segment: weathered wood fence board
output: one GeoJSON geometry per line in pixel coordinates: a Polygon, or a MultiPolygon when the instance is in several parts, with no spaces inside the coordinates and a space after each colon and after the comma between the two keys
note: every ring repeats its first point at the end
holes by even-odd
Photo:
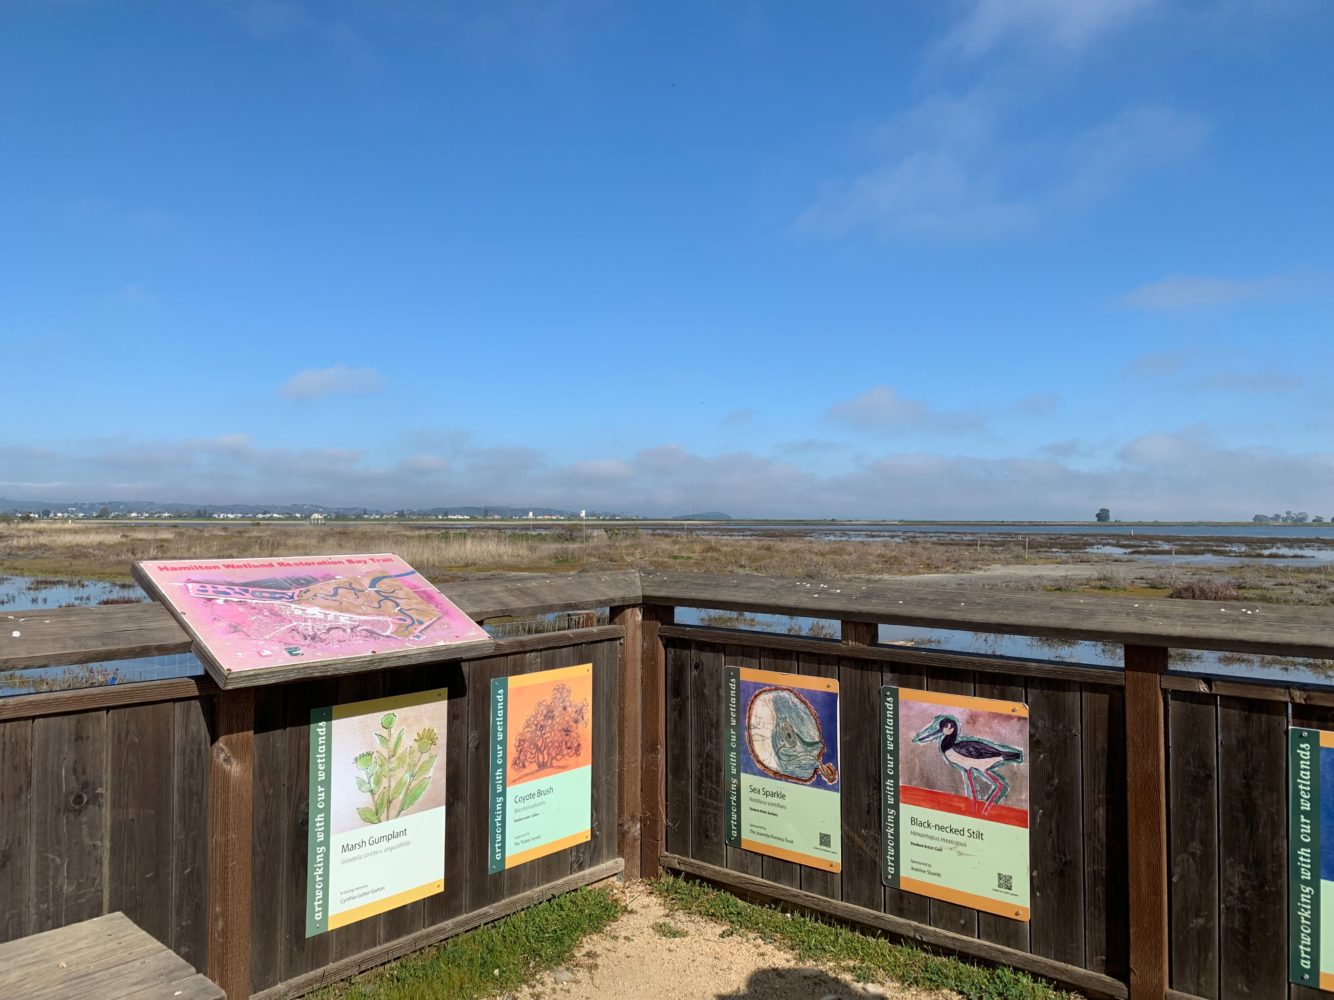
{"type": "Polygon", "coordinates": [[[0,723],[0,940],[10,940],[120,910],[191,963],[201,965],[206,945],[204,913],[206,833],[205,829],[207,733],[199,701],[124,706],[0,723]]]}

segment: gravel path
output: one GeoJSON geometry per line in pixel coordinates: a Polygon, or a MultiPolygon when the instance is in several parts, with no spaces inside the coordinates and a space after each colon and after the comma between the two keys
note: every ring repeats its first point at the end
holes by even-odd
{"type": "Polygon", "coordinates": [[[865,1000],[876,997],[897,1000],[947,1000],[954,994],[906,989],[895,984],[860,984],[829,970],[798,963],[791,954],[742,932],[723,937],[726,926],[697,916],[669,912],[654,894],[642,886],[631,884],[618,888],[630,911],[599,935],[589,938],[570,964],[544,974],[515,996],[513,1000],[631,1000],[642,997],[659,1000],[865,1000]]]}

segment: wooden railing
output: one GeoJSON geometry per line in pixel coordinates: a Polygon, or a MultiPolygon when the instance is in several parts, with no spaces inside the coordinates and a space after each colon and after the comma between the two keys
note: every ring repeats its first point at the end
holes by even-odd
{"type": "MultiPolygon", "coordinates": [[[[1171,648],[1334,659],[1334,616],[1322,609],[926,588],[903,579],[892,584],[627,572],[463,581],[446,586],[451,598],[476,619],[607,607],[609,625],[501,641],[485,657],[225,693],[201,677],[0,699],[0,941],[119,909],[225,986],[231,995],[293,996],[559,892],[622,872],[631,877],[668,868],[952,951],[1033,971],[1098,995],[1139,998],[1315,997],[1286,976],[1286,729],[1290,724],[1334,729],[1334,689],[1166,672],[1171,648]],[[1031,728],[1032,921],[1022,924],[880,886],[878,731],[871,712],[884,683],[1028,702],[1031,728]],[[446,893],[315,938],[303,934],[306,769],[309,708],[443,685],[452,689],[446,762],[449,824],[446,893]],[[722,667],[753,666],[838,677],[842,693],[843,873],[835,876],[729,847],[722,836],[722,667]],[[490,877],[484,851],[489,678],[590,660],[595,663],[597,728],[595,751],[593,842],[490,877]],[[1123,668],[876,644],[877,623],[1116,643],[1125,649],[1123,668]],[[841,622],[840,639],[819,639],[676,624],[678,606],[819,617],[841,622]]],[[[0,630],[0,669],[82,663],[187,651],[190,643],[164,609],[139,605],[46,612],[0,630]]]]}

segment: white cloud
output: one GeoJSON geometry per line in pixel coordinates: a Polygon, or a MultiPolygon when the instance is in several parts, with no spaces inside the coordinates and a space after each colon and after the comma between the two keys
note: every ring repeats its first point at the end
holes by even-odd
{"type": "Polygon", "coordinates": [[[834,404],[826,413],[829,418],[862,430],[893,429],[946,430],[968,430],[980,428],[983,422],[980,414],[964,411],[940,411],[919,400],[906,398],[891,386],[878,385],[857,396],[834,404]]]}
{"type": "Polygon", "coordinates": [[[562,465],[529,448],[466,448],[421,462],[422,454],[400,460],[339,448],[270,449],[247,439],[107,442],[83,452],[9,454],[0,496],[51,502],[112,499],[208,503],[249,502],[267,504],[302,502],[390,508],[477,504],[581,508],[665,515],[712,508],[743,516],[836,517],[1090,518],[1103,505],[1125,518],[1246,518],[1258,511],[1293,509],[1320,511],[1334,493],[1334,454],[1289,452],[1274,448],[1237,448],[1219,444],[1199,428],[1141,434],[1100,458],[1077,440],[1049,445],[1040,456],[986,458],[963,454],[890,452],[867,460],[844,461],[835,473],[814,473],[792,462],[741,451],[703,456],[675,444],[645,449],[629,456],[579,460],[562,465]]]}
{"type": "Polygon", "coordinates": [[[1017,41],[1030,46],[1038,44],[1068,53],[1078,51],[1097,38],[1124,25],[1154,5],[1155,0],[969,0],[967,13],[946,38],[946,46],[974,56],[982,55],[1003,44],[1017,41]]]}
{"type": "Polygon", "coordinates": [[[909,111],[872,130],[870,144],[882,152],[882,162],[856,177],[824,184],[815,201],[798,220],[799,230],[819,234],[837,234],[864,226],[941,237],[994,237],[1031,224],[1034,214],[1032,206],[1006,193],[995,139],[998,117],[992,101],[984,92],[977,90],[958,97],[935,95],[909,111]]]}
{"type": "Polygon", "coordinates": [[[290,378],[280,389],[280,394],[289,399],[313,399],[335,394],[365,395],[382,389],[386,379],[373,368],[355,368],[340,364],[326,369],[307,369],[290,378]]]}
{"type": "Polygon", "coordinates": [[[1281,291],[1285,283],[1283,279],[1275,278],[1253,279],[1235,279],[1212,277],[1171,276],[1139,287],[1124,295],[1121,302],[1128,307],[1152,311],[1186,311],[1272,297],[1281,291]]]}

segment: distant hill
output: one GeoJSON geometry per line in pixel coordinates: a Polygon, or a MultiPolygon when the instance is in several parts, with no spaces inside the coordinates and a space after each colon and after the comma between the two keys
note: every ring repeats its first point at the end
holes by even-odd
{"type": "Polygon", "coordinates": [[[721,512],[712,511],[681,515],[670,518],[670,520],[726,521],[733,519],[731,515],[721,512]]]}

